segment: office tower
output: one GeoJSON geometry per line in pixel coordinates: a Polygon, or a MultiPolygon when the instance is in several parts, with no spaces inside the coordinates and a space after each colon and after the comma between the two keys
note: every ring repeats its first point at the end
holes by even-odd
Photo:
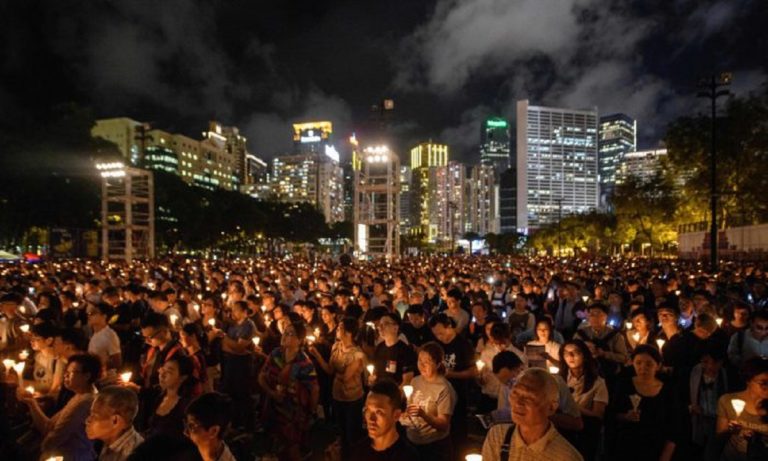
{"type": "Polygon", "coordinates": [[[141,142],[137,137],[144,125],[137,121],[124,117],[97,120],[91,130],[91,136],[95,138],[100,138],[113,143],[121,154],[124,160],[137,167],[141,160],[141,151],[142,147],[141,142]]]}
{"type": "Polygon", "coordinates": [[[499,175],[510,167],[510,141],[509,124],[504,118],[493,117],[485,120],[482,126],[481,131],[480,162],[484,165],[493,165],[497,175],[499,175]]]}
{"type": "Polygon", "coordinates": [[[610,202],[616,182],[616,174],[624,156],[628,153],[636,151],[636,133],[637,129],[635,120],[624,114],[619,113],[601,117],[599,125],[599,139],[598,143],[600,200],[599,206],[604,209],[610,209],[610,202]]]}
{"type": "Polygon", "coordinates": [[[488,233],[499,233],[499,186],[494,165],[473,165],[468,182],[468,224],[467,231],[476,233],[482,236],[488,233]]]}
{"type": "Polygon", "coordinates": [[[662,159],[667,156],[667,149],[654,149],[649,150],[630,152],[623,154],[622,160],[617,169],[615,177],[615,181],[616,185],[623,184],[629,176],[633,176],[642,182],[646,182],[650,180],[657,174],[661,172],[662,164],[662,159]]]}
{"type": "Polygon", "coordinates": [[[528,100],[517,101],[517,147],[516,151],[517,173],[517,228],[524,233],[547,224],[557,222],[561,215],[589,212],[598,206],[597,109],[578,110],[530,105],[528,100]]]}

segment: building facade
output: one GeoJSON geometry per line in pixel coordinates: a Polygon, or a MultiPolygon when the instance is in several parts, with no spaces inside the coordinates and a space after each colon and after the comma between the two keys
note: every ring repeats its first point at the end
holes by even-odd
{"type": "Polygon", "coordinates": [[[661,172],[662,164],[662,159],[667,157],[667,149],[653,149],[651,150],[637,151],[624,154],[616,174],[616,184],[622,184],[631,176],[638,178],[642,182],[646,182],[652,179],[656,175],[661,172]]]}
{"type": "Polygon", "coordinates": [[[497,176],[510,167],[510,140],[509,125],[506,119],[495,117],[485,119],[481,129],[480,163],[484,165],[493,165],[497,176]]]}
{"type": "Polygon", "coordinates": [[[517,101],[517,149],[516,153],[517,181],[517,230],[524,233],[547,224],[557,222],[560,216],[576,213],[583,213],[597,208],[599,198],[597,136],[598,120],[596,108],[589,110],[575,110],[531,105],[527,100],[517,101]]]}
{"type": "Polygon", "coordinates": [[[141,145],[137,135],[143,125],[140,122],[124,117],[119,118],[101,119],[96,121],[91,130],[91,136],[95,138],[100,138],[110,142],[116,145],[124,160],[135,166],[139,166],[141,159],[141,145]]]}
{"type": "Polygon", "coordinates": [[[499,185],[494,165],[480,165],[472,166],[468,182],[468,204],[467,231],[476,233],[483,236],[489,233],[499,233],[499,185]]]}
{"type": "Polygon", "coordinates": [[[385,145],[366,147],[356,158],[354,174],[354,215],[355,251],[359,258],[389,258],[398,257],[400,250],[400,164],[398,156],[385,145]]]}
{"type": "Polygon", "coordinates": [[[627,153],[636,151],[637,140],[636,142],[637,130],[636,121],[627,115],[619,113],[601,117],[599,124],[599,137],[598,146],[599,166],[600,208],[605,209],[610,209],[610,202],[616,183],[616,177],[623,158],[627,153]]]}

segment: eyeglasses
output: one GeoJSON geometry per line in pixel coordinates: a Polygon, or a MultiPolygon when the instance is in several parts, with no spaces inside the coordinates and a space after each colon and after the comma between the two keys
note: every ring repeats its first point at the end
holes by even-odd
{"type": "Polygon", "coordinates": [[[768,381],[754,381],[754,383],[762,389],[768,389],[768,381]]]}
{"type": "Polygon", "coordinates": [[[192,421],[188,419],[184,419],[183,421],[184,431],[186,433],[196,432],[201,426],[199,423],[192,421]]]}
{"type": "Polygon", "coordinates": [[[148,336],[144,335],[142,335],[145,341],[149,342],[150,341],[157,338],[159,336],[163,333],[163,329],[155,331],[153,334],[152,334],[148,336]]]}

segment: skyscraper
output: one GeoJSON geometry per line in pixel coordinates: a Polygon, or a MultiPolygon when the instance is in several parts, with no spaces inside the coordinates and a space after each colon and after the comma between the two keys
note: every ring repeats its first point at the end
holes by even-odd
{"type": "Polygon", "coordinates": [[[597,107],[590,110],[576,110],[530,105],[528,100],[517,101],[517,227],[523,233],[546,224],[557,222],[560,215],[586,212],[598,207],[597,107]]]}
{"type": "Polygon", "coordinates": [[[598,143],[599,155],[599,175],[600,197],[599,206],[604,209],[610,209],[610,202],[616,182],[616,175],[624,156],[628,153],[636,151],[636,121],[625,114],[618,113],[601,117],[599,127],[599,139],[598,143]]]}
{"type": "Polygon", "coordinates": [[[468,211],[468,231],[475,232],[482,236],[488,233],[499,233],[499,187],[495,170],[493,165],[476,165],[471,168],[470,177],[468,181],[469,196],[468,211]]]}
{"type": "Polygon", "coordinates": [[[667,149],[654,149],[642,151],[630,152],[624,154],[621,162],[616,170],[615,184],[621,184],[625,182],[629,176],[633,176],[644,182],[651,180],[655,175],[661,171],[662,165],[661,160],[667,156],[667,149]]]}
{"type": "Polygon", "coordinates": [[[480,162],[484,165],[493,165],[497,176],[510,167],[510,139],[509,126],[506,119],[495,117],[484,120],[481,130],[480,162]]]}
{"type": "Polygon", "coordinates": [[[448,146],[429,141],[418,145],[411,149],[411,173],[412,177],[411,198],[411,212],[412,232],[420,236],[423,241],[433,243],[444,241],[449,238],[446,234],[449,227],[448,204],[448,192],[445,188],[447,184],[448,146]],[[438,188],[438,181],[443,186],[438,188]]]}

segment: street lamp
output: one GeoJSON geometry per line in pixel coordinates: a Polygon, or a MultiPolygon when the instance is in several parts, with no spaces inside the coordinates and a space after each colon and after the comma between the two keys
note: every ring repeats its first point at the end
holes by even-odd
{"type": "Polygon", "coordinates": [[[710,201],[711,212],[710,233],[710,266],[713,273],[717,271],[718,267],[717,244],[717,234],[718,230],[717,221],[717,203],[718,199],[717,188],[716,165],[716,101],[719,97],[731,94],[727,89],[719,89],[722,87],[729,85],[732,79],[732,74],[728,72],[724,72],[717,75],[713,74],[709,77],[701,80],[699,84],[700,91],[697,93],[697,97],[704,97],[709,99],[711,104],[711,138],[710,169],[710,190],[711,194],[710,201]]]}

